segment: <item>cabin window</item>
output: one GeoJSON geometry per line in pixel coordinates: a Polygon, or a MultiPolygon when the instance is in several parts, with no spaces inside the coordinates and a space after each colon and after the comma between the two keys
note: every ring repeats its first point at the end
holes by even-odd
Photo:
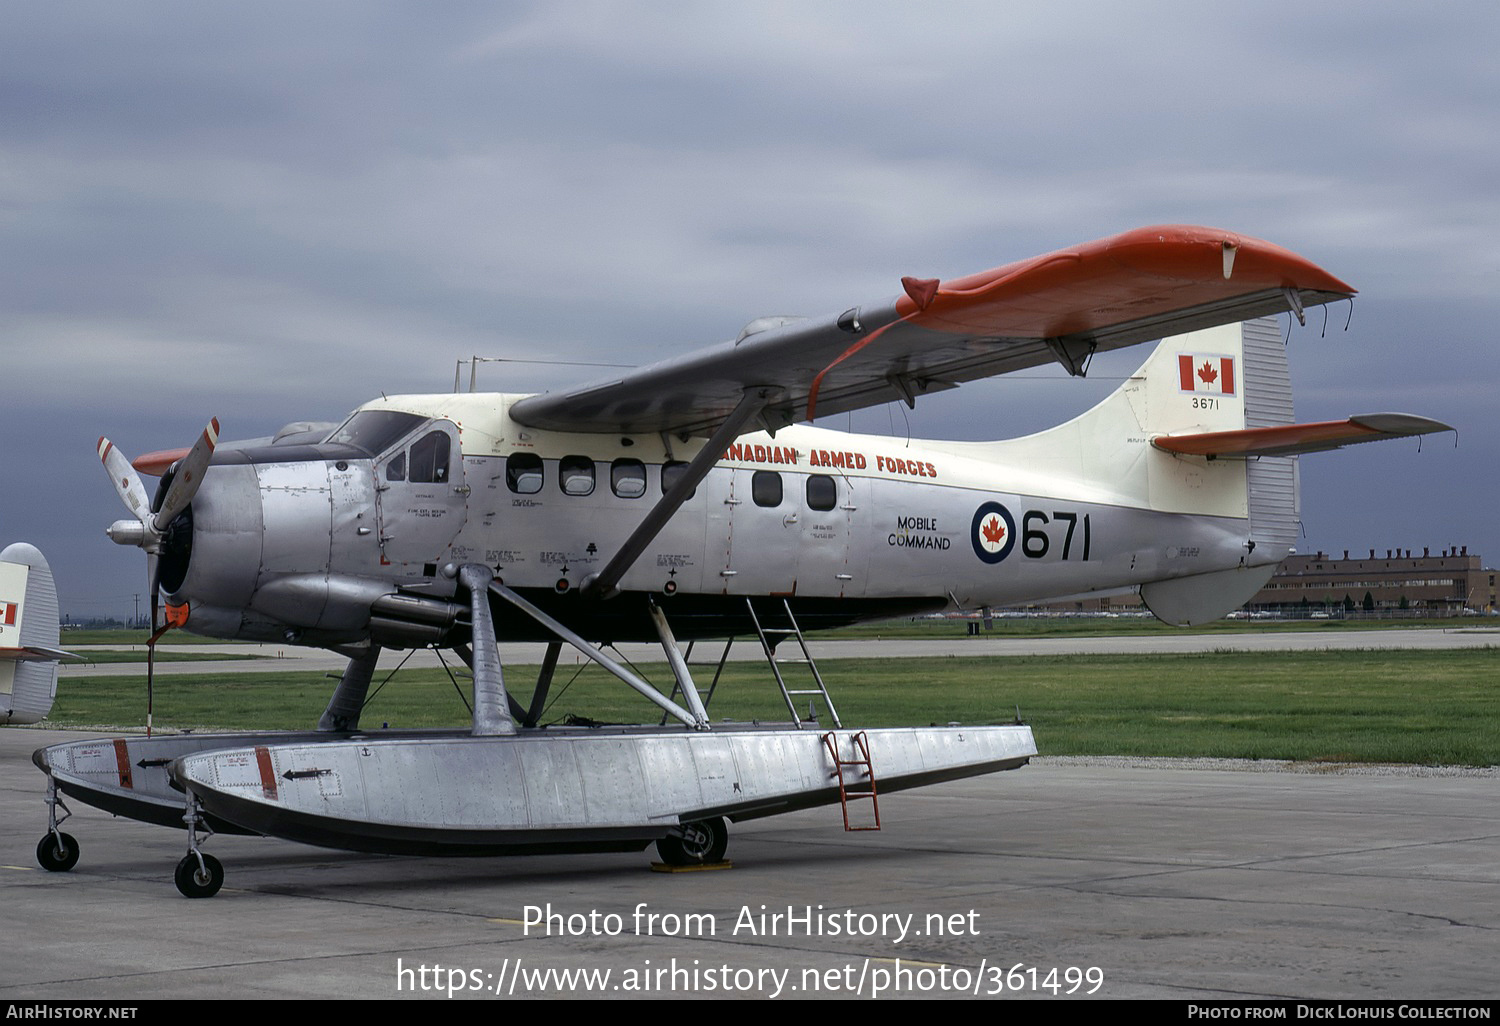
{"type": "Polygon", "coordinates": [[[611,487],[614,494],[622,498],[638,498],[644,495],[646,490],[646,473],[644,465],[641,461],[633,459],[616,459],[611,465],[611,487]]]}
{"type": "Polygon", "coordinates": [[[752,477],[752,497],[755,504],[764,507],[776,507],[781,504],[783,497],[783,488],[781,476],[778,472],[768,471],[756,471],[752,477]]]}
{"type": "Polygon", "coordinates": [[[432,431],[410,447],[410,481],[421,483],[441,483],[448,481],[450,453],[451,447],[447,435],[441,431],[432,431]]]}
{"type": "Polygon", "coordinates": [[[406,478],[406,453],[402,452],[397,455],[387,464],[386,473],[387,480],[391,482],[404,482],[406,478]]]}
{"type": "Polygon", "coordinates": [[[595,469],[593,460],[583,456],[564,456],[560,462],[559,467],[560,486],[564,494],[575,496],[586,496],[592,494],[595,486],[595,469]]]}
{"type": "Polygon", "coordinates": [[[811,510],[826,511],[834,509],[837,501],[837,486],[835,478],[825,475],[810,475],[807,480],[806,487],[806,498],[808,506],[811,510]]]}
{"type": "MultiPolygon", "coordinates": [[[[663,494],[667,493],[686,472],[689,465],[686,461],[669,461],[663,464],[661,474],[661,489],[663,494]]],[[[695,488],[688,494],[688,499],[692,498],[696,492],[695,488]]]]}
{"type": "Polygon", "coordinates": [[[506,472],[507,485],[512,492],[519,494],[534,494],[541,491],[544,478],[543,462],[540,457],[532,453],[512,453],[507,459],[506,472]]]}

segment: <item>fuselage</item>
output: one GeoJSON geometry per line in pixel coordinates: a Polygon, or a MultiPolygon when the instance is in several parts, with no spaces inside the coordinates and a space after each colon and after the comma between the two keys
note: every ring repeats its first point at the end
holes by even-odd
{"type": "MultiPolygon", "coordinates": [[[[162,579],[170,603],[187,607],[187,628],[216,636],[338,646],[375,638],[385,644],[438,642],[444,628],[389,630],[390,620],[443,621],[455,586],[442,568],[472,562],[486,563],[506,585],[532,595],[582,632],[608,641],[650,634],[631,596],[655,595],[684,637],[730,633],[746,596],[792,599],[810,627],[947,607],[977,608],[1107,589],[1246,565],[1247,522],[1242,504],[1189,514],[1162,507],[1138,483],[1145,475],[1100,475],[1091,463],[1165,460],[1144,437],[1116,439],[1113,450],[1069,455],[1056,439],[987,443],[920,442],[803,427],[743,436],[731,445],[621,580],[616,599],[580,595],[577,586],[616,553],[703,441],[551,432],[518,425],[507,414],[514,397],[495,393],[391,397],[366,404],[321,444],[220,448],[192,505],[192,548],[179,573],[162,579]]],[[[1262,552],[1258,561],[1275,563],[1284,553],[1262,552]]]]}

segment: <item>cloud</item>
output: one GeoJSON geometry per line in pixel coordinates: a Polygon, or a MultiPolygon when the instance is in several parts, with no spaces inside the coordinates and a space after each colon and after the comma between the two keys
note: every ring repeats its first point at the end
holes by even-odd
{"type": "MultiPolygon", "coordinates": [[[[334,417],[380,391],[447,390],[457,360],[473,354],[640,364],[732,337],[752,317],[773,313],[824,313],[895,294],[901,274],[955,276],[1155,221],[1209,223],[1275,240],[1323,264],[1362,289],[1347,336],[1338,311],[1296,336],[1292,353],[1304,410],[1343,416],[1348,404],[1413,409],[1477,428],[1492,419],[1496,276],[1500,276],[1500,138],[1492,131],[1497,14],[1491,7],[1273,3],[1242,11],[1198,4],[271,3],[226,8],[189,2],[22,4],[10,9],[0,46],[0,425],[7,437],[30,440],[1,454],[11,495],[0,505],[0,537],[78,549],[53,560],[66,592],[99,598],[140,590],[136,554],[99,547],[119,503],[93,461],[93,441],[103,430],[133,451],[183,444],[218,413],[231,437],[269,432],[290,419],[334,417]]],[[[1391,479],[1412,471],[1404,453],[1372,464],[1327,456],[1303,489],[1328,530],[1362,530],[1376,520],[1408,545],[1466,543],[1499,554],[1500,536],[1480,511],[1496,507],[1494,442],[1467,430],[1444,509],[1472,510],[1459,537],[1420,541],[1431,522],[1433,488],[1393,489],[1353,511],[1339,504],[1366,487],[1339,466],[1391,479]]],[[[984,438],[990,431],[1027,430],[1080,408],[1131,367],[1100,364],[1100,381],[968,385],[913,412],[869,411],[867,426],[984,438]]],[[[481,381],[528,391],[593,377],[597,372],[525,365],[483,366],[481,381]]]]}

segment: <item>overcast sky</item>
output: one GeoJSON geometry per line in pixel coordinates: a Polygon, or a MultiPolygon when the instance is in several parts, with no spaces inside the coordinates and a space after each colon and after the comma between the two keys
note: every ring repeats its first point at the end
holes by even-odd
{"type": "MultiPolygon", "coordinates": [[[[457,360],[472,355],[644,363],[732,337],[755,315],[827,313],[894,295],[901,275],[953,277],[1149,223],[1199,222],[1269,239],[1303,254],[1362,290],[1346,332],[1347,303],[1290,332],[1299,419],[1401,409],[1455,423],[1459,434],[1304,458],[1304,551],[1464,546],[1500,563],[1495,290],[1500,282],[1500,9],[1491,3],[1053,3],[324,3],[5,2],[0,13],[0,542],[33,541],[52,560],[67,613],[127,615],[146,582],[141,553],[111,545],[102,530],[125,512],[93,454],[100,433],[131,454],[189,444],[211,415],[229,438],[261,436],[294,419],[334,420],[376,393],[450,390],[457,360]]],[[[1055,423],[1088,407],[1147,355],[1144,347],[1097,362],[1092,381],[980,382],[903,412],[881,408],[854,416],[854,428],[944,437],[999,438],[1055,423]]],[[[481,388],[530,391],[598,376],[590,369],[483,365],[481,388]]]]}

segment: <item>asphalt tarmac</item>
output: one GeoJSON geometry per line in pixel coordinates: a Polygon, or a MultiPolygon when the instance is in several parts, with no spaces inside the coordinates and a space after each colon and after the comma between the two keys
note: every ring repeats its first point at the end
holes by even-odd
{"type": "Polygon", "coordinates": [[[29,762],[32,749],[84,735],[12,727],[0,731],[0,821],[8,825],[0,852],[0,999],[308,998],[513,999],[521,997],[1026,997],[1191,998],[1488,999],[1500,993],[1500,818],[1496,772],[1288,770],[1262,765],[1041,760],[1015,771],[883,797],[881,832],[846,833],[836,807],[731,826],[732,869],[675,874],[651,872],[651,854],[452,859],[353,855],[260,838],[217,836],[205,845],[227,868],[225,890],[204,901],[179,897],[170,877],[186,846],[182,832],[113,818],[76,802],[66,829],[80,840],[83,858],[70,873],[46,873],[33,856],[46,825],[43,776],[29,762]]]}

